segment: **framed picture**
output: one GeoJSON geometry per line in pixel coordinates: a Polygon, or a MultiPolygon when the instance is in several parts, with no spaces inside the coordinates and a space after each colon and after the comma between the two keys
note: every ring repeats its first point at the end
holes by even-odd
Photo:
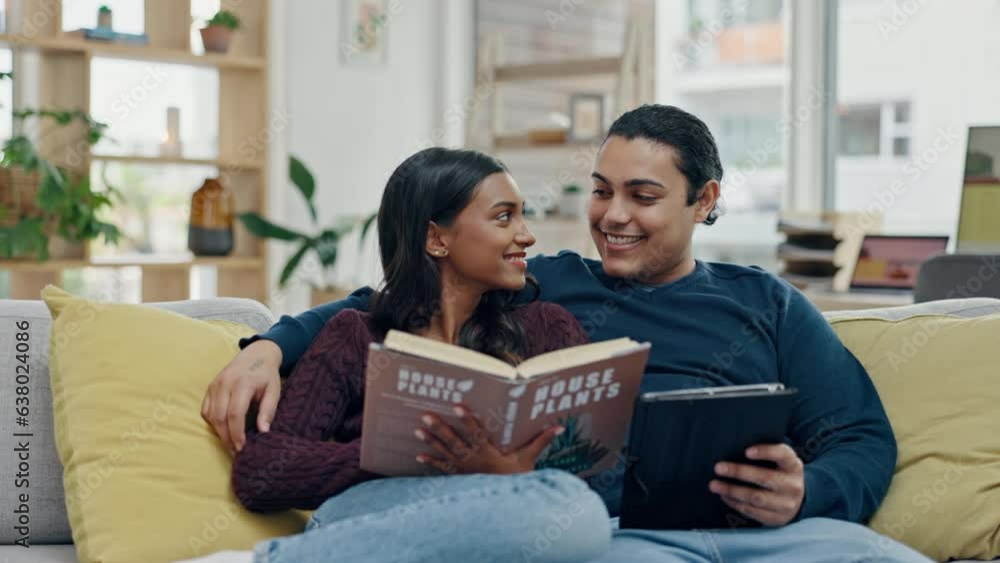
{"type": "Polygon", "coordinates": [[[380,65],[385,62],[388,15],[385,0],[340,0],[342,8],[339,46],[341,63],[347,66],[367,66],[380,65]]]}
{"type": "Polygon", "coordinates": [[[570,120],[569,141],[590,141],[600,138],[604,132],[604,106],[605,100],[603,94],[574,94],[570,96],[569,110],[570,120]]]}

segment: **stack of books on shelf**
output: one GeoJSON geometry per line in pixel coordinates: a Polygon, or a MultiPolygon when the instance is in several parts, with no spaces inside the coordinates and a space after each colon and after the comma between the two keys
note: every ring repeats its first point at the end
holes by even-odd
{"type": "Polygon", "coordinates": [[[846,289],[843,285],[844,274],[849,274],[845,269],[850,269],[852,258],[851,254],[856,252],[864,233],[859,229],[851,229],[849,224],[852,214],[829,213],[819,213],[811,215],[787,215],[779,218],[778,231],[785,234],[787,240],[778,246],[777,255],[782,264],[781,276],[801,290],[840,291],[846,289]]]}

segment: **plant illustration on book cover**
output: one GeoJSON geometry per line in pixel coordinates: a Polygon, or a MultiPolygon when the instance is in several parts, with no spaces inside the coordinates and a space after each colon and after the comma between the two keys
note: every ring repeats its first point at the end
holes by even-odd
{"type": "Polygon", "coordinates": [[[572,414],[558,419],[558,424],[565,428],[565,432],[555,438],[541,455],[536,462],[535,469],[551,468],[560,469],[577,474],[589,471],[606,457],[610,449],[602,445],[600,439],[591,438],[590,423],[590,414],[572,414]]]}

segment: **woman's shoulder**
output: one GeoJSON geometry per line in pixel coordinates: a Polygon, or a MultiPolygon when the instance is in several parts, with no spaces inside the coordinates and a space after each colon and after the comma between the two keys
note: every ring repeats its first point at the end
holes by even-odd
{"type": "Polygon", "coordinates": [[[325,327],[325,332],[354,336],[360,336],[368,339],[381,340],[379,332],[376,327],[371,313],[350,309],[344,309],[338,313],[328,321],[325,327]]]}
{"type": "Polygon", "coordinates": [[[518,320],[524,328],[533,349],[531,355],[562,348],[586,343],[588,339],[586,333],[575,317],[566,308],[551,302],[535,301],[517,309],[516,313],[518,320]]]}
{"type": "Polygon", "coordinates": [[[521,323],[530,323],[537,324],[544,321],[563,320],[573,318],[572,314],[563,307],[555,303],[544,301],[533,301],[516,309],[515,313],[521,323]]]}

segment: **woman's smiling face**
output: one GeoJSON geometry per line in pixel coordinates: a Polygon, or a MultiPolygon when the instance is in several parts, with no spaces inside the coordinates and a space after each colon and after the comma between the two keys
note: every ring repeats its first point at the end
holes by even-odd
{"type": "Polygon", "coordinates": [[[430,255],[442,262],[446,261],[451,270],[465,282],[480,286],[484,291],[495,290],[521,290],[526,284],[526,249],[535,244],[535,239],[528,229],[523,215],[524,199],[512,177],[506,173],[495,173],[486,177],[479,185],[472,200],[455,218],[451,225],[445,227],[435,226],[441,241],[447,251],[445,258],[435,254],[436,248],[430,236],[428,242],[430,255]]]}

